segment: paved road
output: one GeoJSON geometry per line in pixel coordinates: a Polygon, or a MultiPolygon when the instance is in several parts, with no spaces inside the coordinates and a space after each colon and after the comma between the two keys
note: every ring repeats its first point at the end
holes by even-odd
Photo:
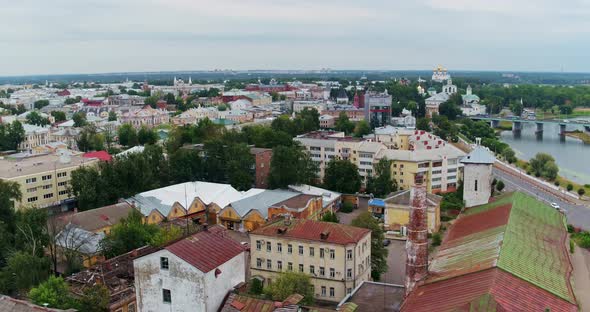
{"type": "Polygon", "coordinates": [[[387,260],[388,268],[387,272],[382,275],[380,282],[391,284],[404,285],[405,279],[405,273],[406,253],[405,246],[406,242],[397,240],[391,240],[391,244],[387,247],[388,251],[388,255],[387,260]]]}
{"type": "Polygon", "coordinates": [[[521,177],[508,174],[494,167],[493,172],[494,176],[503,181],[504,181],[507,190],[516,190],[525,192],[547,203],[557,203],[565,210],[568,222],[574,226],[583,228],[585,230],[590,230],[590,208],[573,202],[567,202],[556,196],[546,191],[542,190],[527,179],[521,178],[521,177]]]}

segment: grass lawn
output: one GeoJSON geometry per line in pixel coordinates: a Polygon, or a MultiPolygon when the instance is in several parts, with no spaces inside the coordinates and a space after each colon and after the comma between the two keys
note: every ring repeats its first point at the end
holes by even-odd
{"type": "Polygon", "coordinates": [[[537,110],[537,119],[543,120],[546,119],[566,119],[580,117],[590,117],[590,108],[575,108],[572,114],[565,115],[563,114],[553,114],[549,111],[544,113],[540,110],[537,110]]]}

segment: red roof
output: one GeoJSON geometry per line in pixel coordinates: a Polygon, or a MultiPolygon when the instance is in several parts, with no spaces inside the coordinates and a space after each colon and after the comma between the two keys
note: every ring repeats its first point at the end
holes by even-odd
{"type": "Polygon", "coordinates": [[[492,268],[487,270],[461,276],[447,280],[423,285],[413,291],[403,304],[402,311],[420,312],[425,311],[512,311],[544,311],[548,308],[553,312],[563,312],[578,311],[577,306],[498,268],[492,268]],[[487,309],[491,306],[495,309],[487,309]]]}
{"type": "Polygon", "coordinates": [[[293,219],[288,226],[283,219],[257,229],[251,232],[251,234],[278,237],[284,237],[294,239],[316,241],[343,245],[356,243],[370,233],[370,230],[336,223],[316,221],[304,219],[293,219]],[[327,234],[327,237],[322,238],[323,234],[327,234]]]}
{"type": "Polygon", "coordinates": [[[83,154],[83,157],[88,158],[98,158],[98,159],[103,161],[107,161],[107,162],[112,160],[112,156],[105,151],[96,151],[94,152],[90,152],[83,154]]]}
{"type": "Polygon", "coordinates": [[[169,251],[201,271],[206,273],[214,269],[230,260],[244,251],[244,247],[238,242],[232,239],[223,231],[216,231],[202,231],[165,247],[169,251]]]}

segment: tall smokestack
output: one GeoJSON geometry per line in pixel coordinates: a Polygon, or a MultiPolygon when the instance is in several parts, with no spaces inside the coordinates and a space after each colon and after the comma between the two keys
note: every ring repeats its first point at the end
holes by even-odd
{"type": "Polygon", "coordinates": [[[428,270],[428,244],[426,192],[426,187],[423,183],[423,176],[417,175],[415,179],[415,184],[410,191],[410,199],[411,205],[410,218],[407,230],[406,253],[407,253],[406,262],[406,270],[405,291],[407,297],[415,287],[417,282],[421,281],[427,276],[428,270]]]}

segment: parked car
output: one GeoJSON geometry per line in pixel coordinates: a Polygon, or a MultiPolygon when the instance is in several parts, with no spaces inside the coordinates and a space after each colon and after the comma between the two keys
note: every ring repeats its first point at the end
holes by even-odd
{"type": "Polygon", "coordinates": [[[557,210],[560,210],[560,206],[556,203],[551,203],[551,207],[557,210]]]}
{"type": "Polygon", "coordinates": [[[392,243],[391,242],[389,239],[384,239],[383,242],[383,246],[387,247],[388,246],[392,243]]]}

